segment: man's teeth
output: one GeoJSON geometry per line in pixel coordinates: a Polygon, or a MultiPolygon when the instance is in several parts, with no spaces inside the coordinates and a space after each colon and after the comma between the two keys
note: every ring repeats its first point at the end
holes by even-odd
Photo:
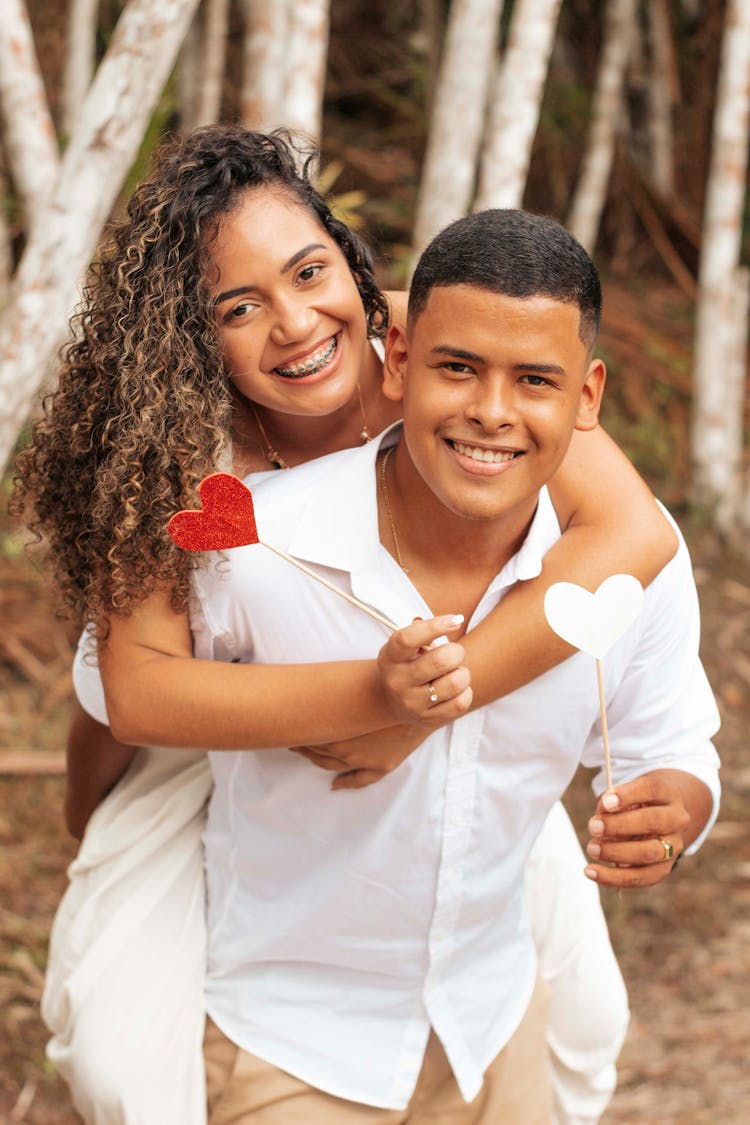
{"type": "Polygon", "coordinates": [[[460,442],[454,441],[452,444],[458,453],[477,461],[497,464],[512,460],[517,454],[512,451],[494,451],[468,445],[460,442]]]}
{"type": "Polygon", "coordinates": [[[299,378],[318,371],[325,367],[333,357],[337,346],[337,337],[332,337],[329,343],[320,351],[309,357],[304,362],[283,367],[276,367],[275,371],[282,376],[299,378]]]}

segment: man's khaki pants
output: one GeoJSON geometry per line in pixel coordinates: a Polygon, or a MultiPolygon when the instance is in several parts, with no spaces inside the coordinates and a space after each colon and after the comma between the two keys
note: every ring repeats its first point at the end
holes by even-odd
{"type": "Polygon", "coordinates": [[[546,1046],[546,1001],[539,985],[516,1033],[486,1071],[482,1089],[470,1104],[463,1101],[439,1040],[431,1033],[417,1085],[407,1109],[393,1110],[363,1105],[327,1094],[239,1048],[223,1035],[209,1018],[204,1041],[210,1125],[240,1125],[246,1121],[263,1125],[551,1125],[553,1115],[546,1046]]]}

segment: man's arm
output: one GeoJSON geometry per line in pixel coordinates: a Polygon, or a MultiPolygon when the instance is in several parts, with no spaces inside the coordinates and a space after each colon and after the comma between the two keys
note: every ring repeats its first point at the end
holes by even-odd
{"type": "MultiPolygon", "coordinates": [[[[698,654],[700,628],[697,595],[687,548],[681,540],[677,554],[646,591],[642,616],[635,626],[640,631],[625,672],[607,702],[613,774],[613,788],[599,796],[596,812],[590,823],[589,856],[597,861],[586,870],[589,877],[612,886],[649,885],[665,877],[682,851],[691,853],[699,847],[718,814],[720,794],[719,760],[711,741],[719,726],[718,711],[698,654]],[[606,867],[607,862],[629,866],[606,867]]],[[[601,733],[596,727],[591,733],[583,758],[585,765],[601,765],[601,733]]],[[[594,783],[602,787],[602,773],[594,783]]],[[[618,659],[614,649],[610,659],[618,659]]]]}

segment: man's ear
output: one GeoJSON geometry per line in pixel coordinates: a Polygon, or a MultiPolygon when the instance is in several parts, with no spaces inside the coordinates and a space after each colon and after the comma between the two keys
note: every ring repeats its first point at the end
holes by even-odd
{"type": "Polygon", "coordinates": [[[406,329],[400,325],[394,324],[389,329],[386,337],[383,382],[383,392],[386,398],[394,402],[399,402],[403,401],[408,353],[408,342],[406,329]]]}
{"type": "Polygon", "coordinates": [[[594,429],[597,425],[602,396],[606,379],[606,367],[601,359],[593,359],[589,364],[581,392],[575,426],[576,429],[585,431],[594,429]]]}

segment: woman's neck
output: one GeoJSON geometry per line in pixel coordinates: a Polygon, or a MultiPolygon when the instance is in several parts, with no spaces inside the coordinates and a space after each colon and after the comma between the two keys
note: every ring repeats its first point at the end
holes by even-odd
{"type": "Polygon", "coordinates": [[[362,444],[364,432],[371,438],[400,416],[399,405],[389,402],[382,393],[382,364],[372,348],[367,348],[358,385],[349,401],[333,413],[318,417],[288,414],[266,410],[245,399],[236,399],[233,431],[233,469],[240,476],[274,467],[292,467],[328,453],[362,444]],[[272,464],[271,453],[276,453],[276,466],[272,464]]]}

